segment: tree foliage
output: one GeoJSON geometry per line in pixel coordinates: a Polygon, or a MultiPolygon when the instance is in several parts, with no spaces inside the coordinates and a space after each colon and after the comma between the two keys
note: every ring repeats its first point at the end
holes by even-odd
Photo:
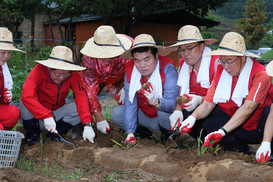
{"type": "Polygon", "coordinates": [[[173,1],[165,0],[92,0],[88,2],[89,10],[89,14],[97,14],[101,15],[105,24],[112,24],[117,17],[123,17],[122,23],[125,25],[120,27],[114,27],[117,28],[125,27],[124,30],[119,29],[119,31],[124,33],[128,33],[130,29],[134,26],[134,24],[142,19],[146,16],[151,16],[152,13],[157,10],[167,9],[180,8],[192,13],[203,16],[207,14],[210,9],[215,9],[223,5],[224,1],[225,2],[229,0],[201,0],[203,1],[197,0],[194,1],[190,0],[171,0],[173,1]]]}
{"type": "MultiPolygon", "coordinates": [[[[247,0],[230,0],[226,2],[225,2],[222,7],[218,8],[214,11],[213,12],[214,14],[223,16],[227,18],[236,19],[241,19],[244,11],[244,6],[248,5],[247,4],[247,0]]],[[[273,0],[264,0],[264,5],[267,9],[266,10],[266,15],[268,18],[267,17],[266,23],[268,23],[273,17],[273,0]]]]}
{"type": "Polygon", "coordinates": [[[243,14],[243,18],[239,19],[236,28],[245,38],[246,43],[249,47],[250,48],[256,48],[260,41],[264,36],[267,30],[265,28],[266,13],[266,9],[264,6],[264,2],[265,1],[261,0],[258,2],[258,0],[247,0],[247,6],[245,6],[245,11],[243,14]]]}

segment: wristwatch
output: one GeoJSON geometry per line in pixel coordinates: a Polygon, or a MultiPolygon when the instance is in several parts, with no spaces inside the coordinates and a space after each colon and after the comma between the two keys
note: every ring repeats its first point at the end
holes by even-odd
{"type": "Polygon", "coordinates": [[[158,103],[154,106],[157,108],[159,108],[161,103],[160,99],[158,97],[158,103]]]}
{"type": "Polygon", "coordinates": [[[92,126],[92,123],[90,122],[86,123],[85,122],[84,126],[92,126]]]}

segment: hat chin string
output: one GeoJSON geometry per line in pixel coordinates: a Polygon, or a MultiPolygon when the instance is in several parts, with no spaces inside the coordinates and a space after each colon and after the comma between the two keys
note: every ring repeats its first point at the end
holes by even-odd
{"type": "Polygon", "coordinates": [[[68,61],[67,60],[54,57],[51,56],[48,58],[52,59],[65,62],[70,64],[77,65],[72,62],[68,61]]]}
{"type": "Polygon", "coordinates": [[[0,43],[2,43],[13,44],[13,42],[9,41],[0,41],[0,43]]]}
{"type": "Polygon", "coordinates": [[[98,43],[94,40],[93,42],[98,46],[107,46],[118,47],[122,47],[124,51],[125,50],[126,51],[125,47],[124,46],[118,38],[117,39],[119,43],[119,45],[111,44],[100,44],[98,43]]]}
{"type": "Polygon", "coordinates": [[[219,48],[225,50],[233,52],[241,53],[241,54],[245,55],[246,53],[241,52],[230,48],[219,46],[219,48]]]}
{"type": "Polygon", "coordinates": [[[134,44],[133,48],[134,47],[141,45],[147,45],[148,44],[156,46],[156,44],[155,43],[147,42],[139,42],[141,43],[134,44]]]}
{"type": "Polygon", "coordinates": [[[177,42],[190,41],[204,41],[200,39],[181,39],[183,40],[178,40],[177,42]]]}

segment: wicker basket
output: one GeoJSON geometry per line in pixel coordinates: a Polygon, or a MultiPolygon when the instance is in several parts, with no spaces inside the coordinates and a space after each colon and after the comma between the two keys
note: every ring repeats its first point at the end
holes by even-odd
{"type": "Polygon", "coordinates": [[[10,131],[0,130],[0,169],[3,168],[14,167],[16,163],[19,153],[22,140],[24,137],[25,136],[21,133],[16,131],[10,131]]]}

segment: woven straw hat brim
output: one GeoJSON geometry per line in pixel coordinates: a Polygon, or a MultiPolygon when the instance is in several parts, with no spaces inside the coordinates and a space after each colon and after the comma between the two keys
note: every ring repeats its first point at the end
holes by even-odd
{"type": "Polygon", "coordinates": [[[261,58],[261,57],[255,54],[251,53],[247,51],[244,53],[232,51],[226,50],[219,48],[217,50],[209,52],[209,53],[204,54],[204,56],[208,56],[217,55],[222,56],[220,55],[227,56],[244,56],[256,58],[261,58]]]}
{"type": "Polygon", "coordinates": [[[270,62],[266,67],[266,71],[269,76],[273,77],[273,60],[271,61],[270,62]]]}
{"type": "Polygon", "coordinates": [[[143,45],[136,46],[131,48],[124,52],[121,56],[121,58],[126,59],[134,59],[131,53],[132,50],[140,47],[154,47],[158,49],[158,54],[162,56],[167,56],[167,55],[174,50],[166,48],[163,46],[152,46],[149,44],[150,45],[141,44],[143,45]]]}
{"type": "MultiPolygon", "coordinates": [[[[121,47],[109,46],[100,46],[95,44],[94,41],[94,37],[91,37],[86,43],[84,47],[80,52],[84,55],[95,58],[102,58],[100,59],[107,58],[111,58],[119,56],[126,51],[120,46],[121,47]]],[[[132,44],[132,41],[128,38],[122,35],[118,34],[116,34],[117,37],[121,42],[126,50],[130,48],[132,44]]]]}
{"type": "Polygon", "coordinates": [[[217,40],[215,39],[202,39],[204,40],[200,39],[198,40],[190,40],[180,41],[172,45],[168,46],[169,47],[177,47],[181,45],[191,44],[192,43],[204,41],[205,45],[207,45],[217,42],[217,40]]]}
{"type": "Polygon", "coordinates": [[[36,62],[50,68],[63,70],[76,71],[84,70],[87,68],[80,66],[72,64],[74,63],[69,63],[62,61],[60,61],[52,59],[48,59],[46,60],[37,60],[36,62]]]}
{"type": "Polygon", "coordinates": [[[21,50],[14,47],[13,44],[4,43],[0,43],[0,50],[5,50],[16,51],[24,53],[26,53],[26,52],[21,50]]]}

